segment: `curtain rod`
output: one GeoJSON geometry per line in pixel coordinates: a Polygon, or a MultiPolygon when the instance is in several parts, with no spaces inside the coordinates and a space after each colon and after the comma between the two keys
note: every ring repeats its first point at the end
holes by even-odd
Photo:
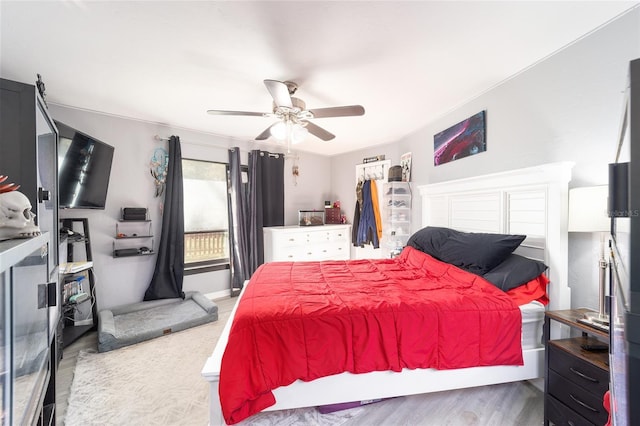
{"type": "MultiPolygon", "coordinates": [[[[222,149],[231,149],[231,147],[225,146],[220,145],[216,144],[200,142],[185,142],[191,145],[197,145],[206,147],[210,147],[222,149]]],[[[158,135],[154,135],[153,139],[158,142],[168,142],[171,140],[168,138],[164,138],[158,135]]],[[[243,152],[248,153],[249,151],[242,149],[241,148],[241,152],[243,152]]]]}
{"type": "MultiPolygon", "coordinates": [[[[221,149],[232,150],[234,147],[227,147],[220,145],[206,143],[198,142],[200,143],[189,142],[185,142],[193,145],[198,145],[206,147],[212,147],[221,149]]],[[[295,160],[299,159],[298,155],[286,154],[269,153],[270,156],[275,156],[282,155],[286,159],[295,159],[295,160]]],[[[154,140],[160,142],[169,142],[170,138],[164,138],[158,135],[154,135],[154,140]]],[[[239,150],[244,153],[249,153],[250,151],[243,149],[239,150]]]]}

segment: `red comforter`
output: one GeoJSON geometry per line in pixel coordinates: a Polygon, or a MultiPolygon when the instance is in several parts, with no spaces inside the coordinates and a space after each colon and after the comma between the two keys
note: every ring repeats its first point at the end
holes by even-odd
{"type": "Polygon", "coordinates": [[[253,275],[238,306],[222,361],[219,386],[220,400],[225,421],[229,424],[236,423],[274,404],[273,389],[290,384],[298,379],[306,381],[343,372],[364,373],[373,371],[424,368],[447,369],[494,365],[522,365],[521,334],[521,311],[507,295],[480,277],[439,261],[408,246],[396,259],[307,262],[278,262],[262,265],[253,275]]]}

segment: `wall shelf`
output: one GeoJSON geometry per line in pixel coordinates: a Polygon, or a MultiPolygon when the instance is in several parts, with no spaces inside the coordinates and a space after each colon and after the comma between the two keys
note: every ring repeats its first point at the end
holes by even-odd
{"type": "Polygon", "coordinates": [[[112,245],[112,257],[117,258],[140,256],[147,256],[155,254],[152,227],[152,221],[148,219],[133,220],[121,219],[116,220],[115,231],[116,231],[112,245]]]}
{"type": "Polygon", "coordinates": [[[95,277],[93,269],[93,264],[89,226],[87,218],[66,218],[60,220],[62,226],[75,232],[66,239],[67,247],[67,264],[69,268],[60,268],[60,275],[61,291],[63,348],[68,346],[87,332],[97,329],[98,319],[95,288],[95,277]],[[73,302],[68,298],[79,293],[86,293],[89,298],[77,303],[73,302]],[[85,252],[79,256],[75,250],[79,243],[85,252]]]}

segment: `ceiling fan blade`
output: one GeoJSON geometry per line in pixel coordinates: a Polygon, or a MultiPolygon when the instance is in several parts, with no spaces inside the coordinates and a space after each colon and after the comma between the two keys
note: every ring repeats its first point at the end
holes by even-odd
{"type": "Polygon", "coordinates": [[[207,110],[207,113],[213,115],[225,115],[248,116],[259,116],[268,117],[272,115],[272,113],[253,112],[243,111],[237,111],[217,110],[207,110]]]}
{"type": "Polygon", "coordinates": [[[278,123],[274,123],[266,129],[254,139],[257,140],[264,140],[268,139],[271,135],[271,128],[278,123]]]}
{"type": "Polygon", "coordinates": [[[274,101],[276,106],[280,107],[283,106],[287,107],[292,108],[293,106],[289,90],[286,84],[282,82],[274,80],[264,80],[264,83],[268,90],[274,101]]]}
{"type": "Polygon", "coordinates": [[[313,118],[339,117],[350,116],[359,116],[364,115],[365,111],[361,105],[353,105],[349,106],[344,106],[312,109],[308,110],[313,114],[313,118]]]}
{"type": "Polygon", "coordinates": [[[328,141],[335,138],[335,135],[307,120],[303,120],[304,123],[306,123],[306,128],[310,133],[323,140],[328,141]]]}

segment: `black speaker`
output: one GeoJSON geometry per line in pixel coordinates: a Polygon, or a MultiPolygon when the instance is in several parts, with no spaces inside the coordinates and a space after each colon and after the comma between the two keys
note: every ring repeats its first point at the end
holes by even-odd
{"type": "Polygon", "coordinates": [[[625,163],[619,163],[609,164],[608,209],[608,217],[630,217],[629,198],[629,162],[625,163]]]}

